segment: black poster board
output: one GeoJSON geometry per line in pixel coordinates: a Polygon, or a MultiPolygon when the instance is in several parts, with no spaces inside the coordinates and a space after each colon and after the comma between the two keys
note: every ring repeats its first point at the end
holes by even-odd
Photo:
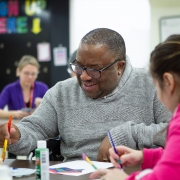
{"type": "MultiPolygon", "coordinates": [[[[67,48],[67,54],[69,54],[69,0],[36,0],[32,1],[20,0],[15,0],[13,1],[18,2],[18,15],[15,15],[15,11],[11,14],[9,14],[9,11],[5,12],[2,11],[2,2],[8,3],[8,9],[10,4],[12,0],[5,0],[0,2],[0,19],[4,18],[6,19],[6,27],[8,30],[7,26],[13,26],[13,24],[7,24],[9,22],[14,22],[12,21],[8,21],[9,18],[14,18],[18,24],[18,18],[21,18],[21,23],[22,27],[18,33],[18,28],[16,23],[16,30],[12,28],[12,32],[6,32],[0,33],[0,92],[4,86],[16,80],[17,78],[15,75],[16,71],[17,63],[22,56],[26,54],[29,54],[37,57],[37,44],[40,43],[46,42],[50,43],[51,61],[44,62],[40,62],[40,72],[37,80],[44,81],[50,88],[57,82],[65,79],[69,77],[67,70],[67,66],[54,66],[53,57],[53,48],[58,46],[60,44],[67,48]],[[36,2],[42,8],[39,14],[30,9],[31,8],[27,9],[27,2],[31,3],[36,2]],[[36,30],[38,29],[33,22],[36,18],[40,20],[40,30],[36,30]],[[30,14],[32,13],[33,15],[27,15],[27,11],[30,14]],[[25,27],[23,30],[23,23],[25,23],[25,27]],[[23,22],[22,18],[26,18],[24,22],[23,22]],[[46,6],[42,7],[44,2],[46,6]]],[[[2,24],[0,24],[0,32],[2,29],[2,24]]]]}

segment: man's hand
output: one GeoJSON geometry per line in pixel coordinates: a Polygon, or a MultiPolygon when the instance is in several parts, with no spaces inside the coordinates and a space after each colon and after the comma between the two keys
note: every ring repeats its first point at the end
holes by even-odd
{"type": "Polygon", "coordinates": [[[10,145],[11,144],[16,143],[20,138],[20,132],[18,128],[13,124],[11,125],[10,132],[8,130],[8,124],[6,123],[2,124],[0,126],[0,148],[2,148],[4,143],[4,139],[7,139],[10,145]]]}
{"type": "Polygon", "coordinates": [[[110,163],[109,150],[111,147],[112,147],[109,140],[108,136],[106,136],[103,140],[99,148],[97,160],[102,162],[105,161],[109,161],[110,163]]]}

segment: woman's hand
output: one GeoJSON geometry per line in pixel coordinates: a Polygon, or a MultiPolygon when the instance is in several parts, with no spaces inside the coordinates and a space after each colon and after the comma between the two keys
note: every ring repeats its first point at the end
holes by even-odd
{"type": "Polygon", "coordinates": [[[118,153],[118,155],[115,153],[113,148],[110,148],[109,152],[110,154],[110,159],[112,163],[115,167],[119,168],[120,166],[117,161],[117,159],[120,159],[122,163],[123,166],[132,166],[141,164],[143,160],[143,152],[141,151],[132,149],[125,146],[117,146],[116,149],[118,153]]]}
{"type": "Polygon", "coordinates": [[[19,119],[23,119],[22,118],[30,115],[30,113],[22,111],[23,110],[19,110],[15,111],[11,111],[13,118],[19,119]]]}
{"type": "Polygon", "coordinates": [[[90,176],[91,179],[98,178],[100,178],[102,180],[123,180],[127,178],[128,176],[124,171],[116,168],[112,169],[100,169],[92,173],[90,176]]]}
{"type": "Polygon", "coordinates": [[[36,99],[35,97],[35,101],[36,109],[38,107],[42,100],[42,98],[37,97],[36,99]]]}

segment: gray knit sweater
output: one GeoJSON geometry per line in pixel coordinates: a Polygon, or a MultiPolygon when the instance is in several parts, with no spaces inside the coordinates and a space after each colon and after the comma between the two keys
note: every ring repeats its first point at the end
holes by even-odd
{"type": "MultiPolygon", "coordinates": [[[[60,134],[61,140],[61,154],[68,160],[72,160],[81,159],[81,155],[84,151],[92,160],[97,160],[98,149],[102,141],[107,135],[108,130],[111,130],[111,132],[115,145],[125,145],[134,148],[140,149],[146,146],[150,147],[153,143],[153,138],[156,133],[166,126],[171,115],[158,100],[156,94],[152,81],[145,69],[132,68],[129,60],[127,59],[125,70],[118,86],[113,92],[104,98],[94,99],[88,98],[83,92],[79,85],[78,85],[76,77],[59,82],[46,93],[41,104],[31,116],[23,118],[23,120],[17,125],[21,133],[21,138],[17,143],[9,146],[9,151],[16,154],[28,154],[31,150],[35,149],[37,140],[52,138],[60,134]]],[[[164,136],[157,136],[155,144],[160,145],[164,145],[165,140],[164,136]]]]}

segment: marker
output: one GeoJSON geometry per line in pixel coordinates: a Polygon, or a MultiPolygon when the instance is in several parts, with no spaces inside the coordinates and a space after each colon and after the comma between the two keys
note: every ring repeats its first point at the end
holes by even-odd
{"type": "MultiPolygon", "coordinates": [[[[110,133],[110,131],[108,131],[108,134],[110,138],[111,143],[113,147],[115,153],[118,155],[118,153],[115,147],[112,137],[110,133]]],[[[121,169],[123,168],[122,165],[122,163],[120,159],[117,159],[117,161],[120,165],[121,169]]]]}

